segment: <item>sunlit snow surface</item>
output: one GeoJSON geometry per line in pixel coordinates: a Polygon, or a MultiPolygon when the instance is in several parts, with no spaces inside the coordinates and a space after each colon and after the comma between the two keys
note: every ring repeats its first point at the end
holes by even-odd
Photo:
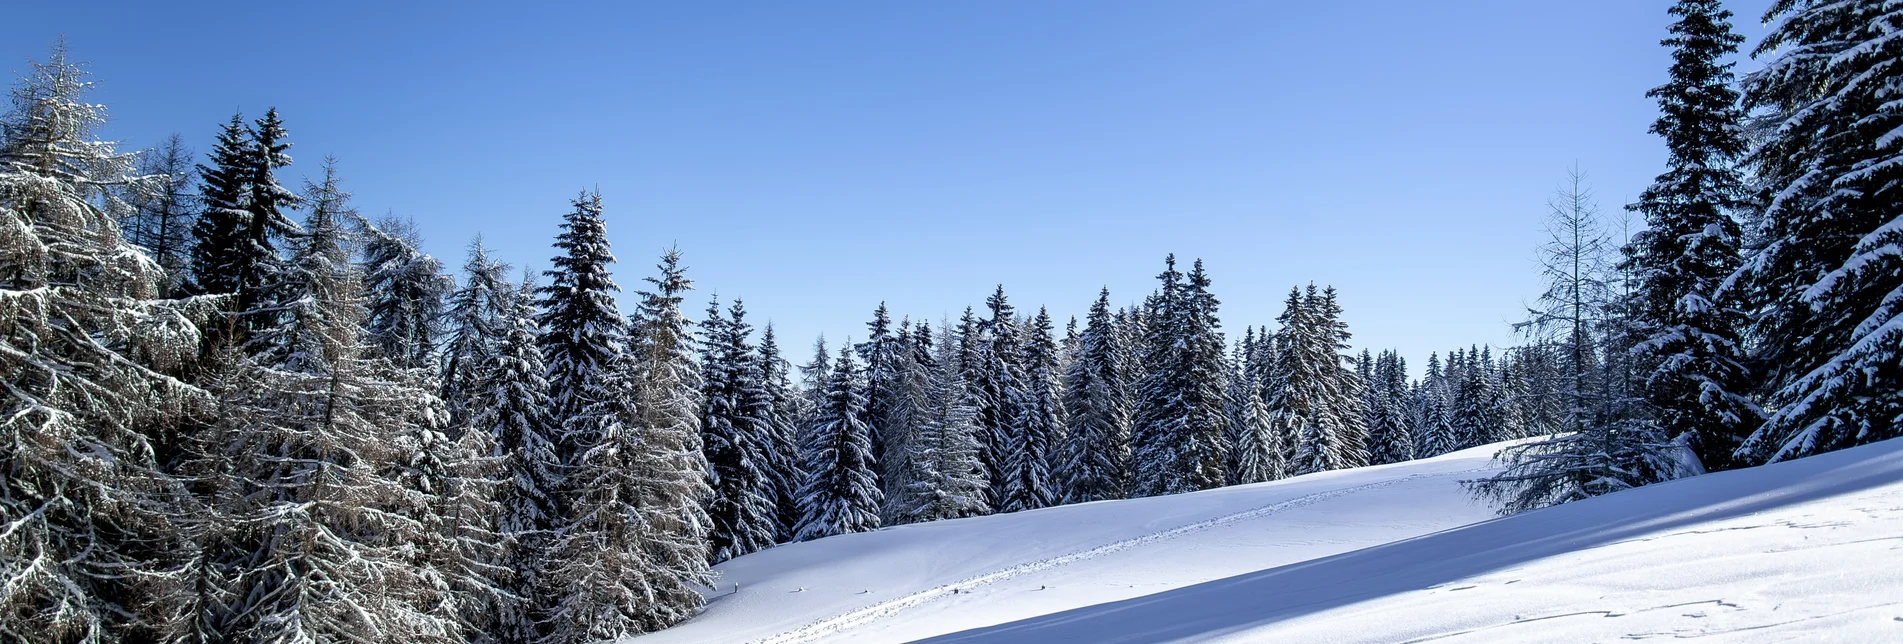
{"type": "Polygon", "coordinates": [[[723,564],[722,592],[701,617],[638,642],[1026,642],[1439,642],[1669,640],[1903,642],[1903,440],[1765,467],[1703,476],[1504,519],[1468,499],[1457,481],[1486,474],[1493,448],[1479,448],[1422,461],[1169,497],[1110,502],[883,530],[776,548],[723,564]]]}

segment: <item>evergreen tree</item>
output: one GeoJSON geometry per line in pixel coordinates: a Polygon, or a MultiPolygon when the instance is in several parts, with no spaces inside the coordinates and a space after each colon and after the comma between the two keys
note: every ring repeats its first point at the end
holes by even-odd
{"type": "Polygon", "coordinates": [[[701,422],[703,451],[708,463],[712,495],[708,498],[707,512],[712,521],[709,531],[711,564],[772,546],[779,527],[772,475],[768,470],[771,431],[771,400],[766,393],[758,357],[748,340],[752,328],[745,321],[745,308],[738,299],[731,305],[729,317],[722,318],[716,298],[703,325],[702,392],[703,408],[701,422]]]}
{"type": "Polygon", "coordinates": [[[1367,462],[1357,430],[1361,415],[1357,387],[1351,371],[1345,369],[1338,348],[1342,332],[1338,327],[1332,293],[1322,294],[1312,283],[1304,294],[1300,289],[1291,289],[1281,321],[1283,327],[1277,338],[1275,398],[1268,404],[1282,433],[1294,441],[1294,456],[1289,465],[1290,474],[1303,474],[1359,466],[1367,462]]]}
{"type": "Polygon", "coordinates": [[[1369,431],[1369,463],[1378,465],[1405,461],[1416,458],[1415,429],[1408,409],[1409,403],[1405,361],[1395,351],[1383,351],[1375,362],[1372,385],[1375,394],[1370,404],[1375,406],[1374,420],[1369,431]]]}
{"type": "MultiPolygon", "coordinates": [[[[250,132],[240,114],[234,114],[230,122],[223,126],[208,157],[210,165],[197,165],[197,173],[201,179],[198,201],[201,210],[192,227],[191,274],[194,290],[201,293],[222,294],[238,293],[244,287],[255,289],[262,284],[258,264],[271,260],[270,249],[251,248],[248,244],[252,222],[245,208],[249,194],[246,157],[250,148],[250,132]]],[[[250,308],[244,303],[235,303],[231,310],[241,311],[250,308]]]]}
{"type": "Polygon", "coordinates": [[[1056,504],[1058,497],[1050,466],[1055,446],[1061,441],[1065,430],[1058,359],[1059,346],[1052,334],[1054,329],[1047,310],[1040,308],[1039,315],[1024,329],[1027,335],[1022,345],[1023,393],[1017,397],[1005,461],[1006,470],[1001,477],[1006,481],[999,511],[1010,512],[1046,507],[1056,504]]]}
{"type": "Polygon", "coordinates": [[[907,364],[910,358],[883,302],[868,325],[868,341],[855,347],[865,364],[865,372],[867,405],[864,418],[874,445],[875,473],[879,476],[882,493],[887,501],[893,501],[903,484],[896,477],[903,472],[902,464],[909,432],[907,428],[910,397],[907,364]]]}
{"type": "Polygon", "coordinates": [[[509,264],[491,259],[479,236],[470,242],[462,283],[450,296],[446,324],[446,337],[439,375],[440,395],[458,426],[468,421],[470,406],[481,397],[493,394],[480,386],[485,377],[482,370],[489,367],[496,353],[503,350],[517,306],[506,277],[509,264]]]}
{"type": "Polygon", "coordinates": [[[366,225],[363,261],[368,297],[368,338],[382,355],[405,369],[426,369],[437,358],[436,337],[444,311],[444,301],[454,284],[437,259],[418,250],[420,243],[410,222],[387,219],[378,226],[366,225]]]}
{"type": "Polygon", "coordinates": [[[699,376],[691,327],[680,306],[690,285],[678,249],[669,249],[657,263],[658,275],[645,278],[651,288],[641,292],[627,351],[639,449],[631,460],[634,476],[641,487],[640,499],[649,538],[641,546],[663,573],[649,607],[650,613],[666,624],[678,623],[699,611],[704,601],[694,588],[707,586],[713,580],[708,565],[708,527],[711,522],[704,510],[710,491],[700,425],[699,376]]]}
{"type": "Polygon", "coordinates": [[[1479,446],[1499,440],[1498,404],[1490,356],[1483,356],[1477,347],[1470,350],[1461,379],[1457,384],[1454,408],[1452,414],[1457,449],[1479,446]]]}
{"type": "MultiPolygon", "coordinates": [[[[1895,37],[1903,18],[1903,6],[1880,0],[1830,2],[1792,0],[1775,3],[1765,18],[1776,23],[1756,52],[1775,55],[1763,68],[1745,78],[1745,107],[1767,113],[1766,136],[1750,157],[1768,196],[1757,235],[1766,245],[1740,270],[1737,281],[1759,307],[1757,364],[1761,366],[1769,418],[1738,449],[1743,463],[1773,462],[1903,436],[1903,282],[1903,263],[1895,251],[1903,242],[1903,216],[1897,207],[1903,190],[1903,109],[1896,97],[1903,80],[1903,41],[1895,37]]],[[[1713,408],[1695,418],[1716,418],[1739,405],[1723,406],[1714,393],[1713,408]]]]}
{"type": "Polygon", "coordinates": [[[1223,482],[1223,438],[1226,432],[1225,349],[1216,315],[1217,299],[1207,290],[1210,283],[1198,259],[1186,281],[1171,257],[1166,258],[1166,271],[1158,276],[1163,285],[1148,305],[1146,375],[1140,392],[1140,417],[1133,441],[1133,493],[1144,495],[1172,494],[1219,487],[1223,482]]]}
{"type": "Polygon", "coordinates": [[[977,326],[983,340],[977,353],[981,438],[981,457],[986,469],[991,475],[989,499],[994,510],[1004,508],[1009,483],[1011,443],[1018,410],[1027,392],[1021,362],[1023,351],[1019,324],[1000,284],[986,302],[991,317],[977,326]]]}
{"type": "Polygon", "coordinates": [[[777,522],[774,543],[791,542],[799,520],[798,493],[804,478],[796,426],[804,411],[790,381],[789,372],[790,366],[781,355],[773,325],[769,324],[763,329],[758,356],[762,387],[768,403],[765,413],[767,438],[765,467],[772,490],[777,522]]]}
{"type": "Polygon", "coordinates": [[[1252,384],[1245,388],[1246,397],[1237,420],[1240,427],[1233,431],[1236,439],[1233,445],[1235,466],[1233,484],[1246,484],[1275,480],[1286,476],[1285,454],[1288,449],[1283,445],[1282,434],[1275,429],[1270,412],[1262,397],[1260,387],[1252,384]]]}
{"type": "Polygon", "coordinates": [[[1061,462],[1055,474],[1062,487],[1064,504],[1124,498],[1129,480],[1129,438],[1132,410],[1123,361],[1127,358],[1121,346],[1120,332],[1109,308],[1109,292],[1105,287],[1091,308],[1070,364],[1065,385],[1065,405],[1070,421],[1061,453],[1061,462]]]}
{"type": "Polygon", "coordinates": [[[930,361],[923,363],[928,373],[922,398],[925,404],[919,413],[917,431],[906,461],[910,469],[906,477],[908,488],[905,498],[911,503],[897,514],[900,524],[982,515],[991,512],[986,502],[988,482],[979,458],[980,446],[977,437],[976,411],[971,392],[957,369],[957,343],[948,331],[938,345],[939,353],[930,361]]]}
{"type": "Polygon", "coordinates": [[[880,526],[879,510],[882,500],[875,473],[869,429],[863,419],[865,398],[861,390],[861,374],[849,348],[843,348],[831,371],[824,398],[808,433],[808,443],[805,448],[807,480],[802,489],[800,502],[802,519],[796,538],[802,541],[874,529],[880,526]]]}
{"type": "Polygon", "coordinates": [[[559,496],[562,466],[551,431],[556,424],[546,415],[550,407],[546,369],[537,342],[538,326],[534,319],[534,285],[527,275],[519,287],[491,294],[492,317],[500,328],[499,342],[486,356],[472,389],[481,394],[469,397],[467,433],[488,434],[503,482],[496,491],[496,502],[500,506],[495,528],[508,540],[499,562],[509,571],[507,594],[498,599],[496,639],[512,644],[525,644],[540,639],[538,596],[545,583],[541,572],[548,563],[549,541],[560,522],[559,496]]]}
{"type": "Polygon", "coordinates": [[[547,363],[550,400],[549,417],[557,421],[558,453],[565,464],[572,461],[586,439],[587,424],[595,422],[584,413],[594,403],[606,374],[622,358],[619,350],[626,328],[613,300],[619,289],[608,272],[614,260],[607,241],[599,193],[583,193],[571,202],[574,209],[565,216],[561,232],[554,246],[562,253],[551,260],[553,268],[542,273],[552,281],[540,289],[538,322],[543,327],[538,343],[547,363]]]}
{"type": "Polygon", "coordinates": [[[91,86],[82,69],[67,61],[63,41],[45,62],[34,62],[10,92],[11,107],[0,120],[0,298],[0,373],[6,392],[0,400],[0,578],[0,640],[70,642],[157,639],[193,608],[194,575],[177,565],[194,554],[179,525],[172,522],[177,483],[159,474],[151,443],[153,430],[205,413],[209,395],[168,375],[199,353],[197,328],[203,312],[157,299],[164,268],[124,242],[115,219],[97,205],[108,188],[125,181],[130,159],[92,136],[105,120],[104,107],[83,102],[91,86]]]}

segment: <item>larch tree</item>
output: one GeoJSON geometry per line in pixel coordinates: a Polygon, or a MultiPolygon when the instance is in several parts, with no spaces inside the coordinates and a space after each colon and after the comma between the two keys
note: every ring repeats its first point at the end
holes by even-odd
{"type": "Polygon", "coordinates": [[[63,41],[45,62],[35,62],[10,91],[11,107],[0,120],[0,322],[0,378],[6,384],[0,407],[0,640],[73,642],[166,637],[196,590],[176,558],[189,558],[192,545],[173,521],[177,486],[159,473],[148,430],[172,417],[203,414],[211,399],[205,392],[165,374],[199,354],[197,322],[203,312],[157,300],[165,269],[123,240],[115,219],[97,205],[104,193],[127,179],[131,159],[92,137],[105,120],[104,107],[83,101],[92,86],[81,68],[68,61],[63,41]],[[155,601],[137,601],[135,588],[155,601]]]}

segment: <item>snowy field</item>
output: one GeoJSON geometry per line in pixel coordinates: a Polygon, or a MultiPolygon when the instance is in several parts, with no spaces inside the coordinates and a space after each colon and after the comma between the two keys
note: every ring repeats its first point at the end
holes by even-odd
{"type": "Polygon", "coordinates": [[[1132,642],[1225,641],[1370,642],[1603,641],[1704,636],[1723,641],[1903,642],[1903,441],[1893,441],[1766,467],[1704,476],[1503,519],[1469,500],[1456,482],[1488,472],[1489,447],[1419,461],[1169,497],[1099,503],[875,531],[771,549],[723,564],[722,590],[702,616],[639,642],[1132,642]]]}

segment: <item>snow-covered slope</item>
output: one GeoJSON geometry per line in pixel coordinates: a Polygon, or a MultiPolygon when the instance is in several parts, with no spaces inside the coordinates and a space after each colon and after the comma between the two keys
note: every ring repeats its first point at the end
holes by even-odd
{"type": "Polygon", "coordinates": [[[1490,510],[1467,499],[1457,482],[1486,473],[1492,449],[1480,448],[1420,461],[1313,475],[1269,483],[1165,497],[1075,505],[995,516],[898,527],[778,547],[721,564],[721,587],[704,614],[672,629],[639,638],[640,644],[736,642],[900,642],[1139,596],[1412,537],[1490,518],[1490,510]]]}
{"type": "Polygon", "coordinates": [[[1395,543],[1124,601],[1108,603],[930,640],[934,642],[1175,642],[1179,641],[1392,642],[1609,641],[1696,638],[1715,641],[1903,642],[1903,439],[1759,468],[1701,476],[1506,518],[1395,543]]]}
{"type": "Polygon", "coordinates": [[[639,638],[641,644],[668,642],[1166,642],[1189,641],[1396,642],[1410,641],[1584,641],[1711,636],[1727,641],[1903,642],[1903,440],[1783,464],[1703,476],[1498,520],[1468,498],[1457,482],[1487,473],[1493,448],[1479,448],[1412,463],[1344,471],[1178,496],[1092,504],[883,530],[776,548],[721,565],[723,587],[704,615],[667,631],[639,638]]]}

